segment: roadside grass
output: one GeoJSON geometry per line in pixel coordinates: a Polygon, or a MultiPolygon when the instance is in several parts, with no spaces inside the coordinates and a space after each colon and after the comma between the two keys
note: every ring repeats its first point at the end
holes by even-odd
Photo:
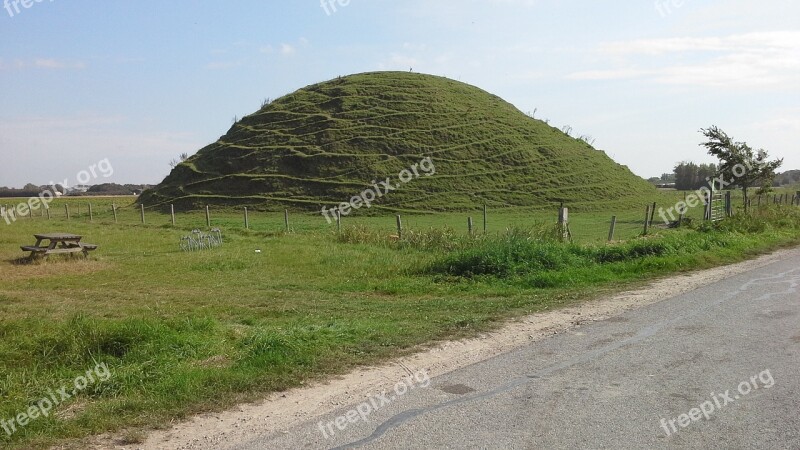
{"type": "Polygon", "coordinates": [[[39,448],[71,442],[78,447],[81,438],[103,432],[161,426],[195,413],[214,410],[391,358],[441,340],[475,335],[512,318],[580,301],[659,275],[722,264],[800,242],[798,208],[764,208],[758,221],[740,217],[711,228],[695,220],[693,229],[665,230],[641,239],[609,245],[601,243],[608,228],[595,232],[607,212],[585,212],[586,223],[573,222],[579,244],[555,244],[546,236],[554,215],[549,212],[492,212],[487,236],[467,237],[465,215],[408,216],[409,230],[403,239],[392,240],[393,217],[352,218],[340,236],[318,216],[292,216],[296,232],[283,233],[283,214],[265,213],[252,219],[258,230],[242,231],[240,212],[226,210],[212,215],[213,225],[224,229],[224,246],[203,252],[185,253],[178,250],[178,238],[193,228],[206,228],[204,212],[183,213],[174,229],[168,216],[149,211],[146,225],[138,224],[138,211],[129,207],[120,212],[117,225],[110,216],[110,199],[92,200],[98,214],[90,224],[83,210],[67,222],[62,217],[22,219],[3,228],[0,245],[0,419],[10,419],[99,362],[106,362],[113,376],[106,382],[94,384],[10,436],[0,428],[0,444],[13,448],[39,448]],[[15,263],[22,254],[18,246],[31,244],[34,232],[70,231],[101,247],[89,261],[59,259],[32,265],[15,263]]]}

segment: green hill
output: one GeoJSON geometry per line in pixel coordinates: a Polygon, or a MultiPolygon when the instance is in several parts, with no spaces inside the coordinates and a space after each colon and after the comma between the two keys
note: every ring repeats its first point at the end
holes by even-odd
{"type": "Polygon", "coordinates": [[[654,196],[656,191],[651,185],[588,144],[524,114],[504,100],[475,87],[441,77],[403,72],[380,72],[348,76],[306,87],[272,102],[232,126],[228,133],[179,165],[159,185],[143,194],[139,201],[149,206],[173,203],[184,206],[219,205],[241,205],[265,208],[296,207],[316,209],[345,202],[372,185],[373,180],[397,179],[399,173],[429,156],[436,170],[435,176],[420,176],[374,202],[372,211],[441,211],[471,209],[485,203],[491,207],[540,207],[563,201],[572,204],[597,205],[654,196]]]}

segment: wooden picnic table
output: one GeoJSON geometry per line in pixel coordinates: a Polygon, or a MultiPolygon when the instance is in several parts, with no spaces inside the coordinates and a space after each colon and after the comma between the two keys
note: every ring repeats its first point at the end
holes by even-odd
{"type": "Polygon", "coordinates": [[[73,255],[76,253],[82,253],[88,257],[88,252],[98,248],[98,245],[81,242],[82,236],[68,233],[51,233],[47,234],[35,234],[36,244],[32,246],[21,246],[21,250],[31,252],[30,259],[33,259],[39,256],[45,258],[50,255],[55,254],[68,254],[73,255]],[[43,241],[49,241],[46,245],[42,245],[43,241]]]}

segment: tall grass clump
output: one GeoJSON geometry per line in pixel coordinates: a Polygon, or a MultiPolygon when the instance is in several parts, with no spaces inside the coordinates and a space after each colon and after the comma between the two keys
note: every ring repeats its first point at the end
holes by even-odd
{"type": "Polygon", "coordinates": [[[424,273],[468,278],[481,277],[516,280],[529,287],[540,288],[563,287],[632,279],[648,274],[685,270],[740,259],[754,249],[763,248],[765,241],[778,243],[789,238],[800,239],[797,233],[800,228],[800,209],[771,208],[749,215],[741,214],[715,224],[704,222],[688,228],[611,244],[580,245],[562,242],[551,233],[533,233],[511,230],[505,234],[491,236],[441,256],[425,268],[424,273]]]}
{"type": "Polygon", "coordinates": [[[403,231],[402,236],[373,229],[363,225],[347,226],[335,235],[336,240],[341,243],[352,244],[367,244],[383,246],[395,249],[408,249],[424,251],[451,251],[467,247],[476,239],[480,239],[480,236],[472,237],[456,232],[452,227],[434,228],[419,230],[409,229],[403,231]]]}

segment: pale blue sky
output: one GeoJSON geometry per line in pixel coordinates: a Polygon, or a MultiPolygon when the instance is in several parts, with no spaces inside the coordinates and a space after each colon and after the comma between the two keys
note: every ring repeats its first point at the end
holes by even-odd
{"type": "Polygon", "coordinates": [[[107,157],[112,164],[115,176],[95,182],[157,183],[169,172],[169,161],[182,152],[193,153],[226,132],[235,118],[257,111],[263,98],[277,98],[303,86],[350,73],[379,70],[408,70],[445,76],[470,83],[503,97],[525,112],[538,109],[536,116],[596,138],[595,145],[645,178],[663,173],[680,160],[711,161],[701,150],[699,128],[716,124],[737,138],[786,159],[784,170],[800,167],[800,2],[785,0],[624,0],[614,1],[520,0],[352,0],[344,7],[332,0],[327,13],[318,0],[130,1],[45,0],[26,7],[8,0],[0,15],[0,187],[66,179],[107,157]]]}

